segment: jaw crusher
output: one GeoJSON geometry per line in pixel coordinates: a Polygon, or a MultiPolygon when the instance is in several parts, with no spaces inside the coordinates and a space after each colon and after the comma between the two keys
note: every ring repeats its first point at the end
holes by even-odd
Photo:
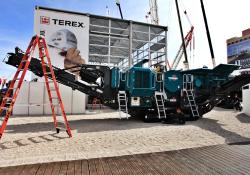
{"type": "MultiPolygon", "coordinates": [[[[57,82],[63,84],[90,96],[100,98],[106,106],[122,111],[131,115],[131,117],[139,118],[146,121],[157,120],[165,120],[177,118],[180,123],[186,120],[197,120],[212,109],[217,104],[231,91],[239,88],[250,82],[250,75],[244,74],[238,76],[232,77],[231,73],[239,68],[239,66],[226,64],[221,64],[212,69],[209,69],[205,67],[197,69],[185,70],[166,70],[166,66],[157,65],[153,68],[144,67],[143,64],[149,60],[143,60],[126,71],[115,67],[111,68],[106,66],[82,64],[68,69],[61,69],[53,66],[57,82]],[[78,71],[77,77],[70,69],[78,71]],[[180,113],[185,119],[179,120],[180,113]]],[[[14,53],[8,53],[6,64],[16,67],[20,64],[23,54],[20,49],[16,48],[14,53]]],[[[29,70],[39,77],[43,76],[40,60],[32,57],[29,70]]]]}

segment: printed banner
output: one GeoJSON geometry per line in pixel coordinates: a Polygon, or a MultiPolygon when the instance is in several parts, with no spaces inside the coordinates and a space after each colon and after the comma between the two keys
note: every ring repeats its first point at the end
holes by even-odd
{"type": "MultiPolygon", "coordinates": [[[[34,26],[35,34],[44,36],[46,40],[48,47],[49,52],[51,59],[52,65],[63,69],[66,68],[70,68],[80,64],[88,63],[89,39],[89,17],[83,15],[75,14],[64,12],[52,11],[54,10],[40,9],[39,8],[35,10],[35,19],[34,26]]],[[[80,73],[75,69],[70,69],[68,70],[77,74],[80,73]]]]}

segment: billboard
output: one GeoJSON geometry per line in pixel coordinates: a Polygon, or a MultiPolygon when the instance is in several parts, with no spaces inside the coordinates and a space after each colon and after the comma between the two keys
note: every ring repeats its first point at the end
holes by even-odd
{"type": "MultiPolygon", "coordinates": [[[[83,64],[88,62],[89,42],[89,17],[84,15],[77,14],[51,10],[49,9],[43,9],[35,8],[35,15],[34,28],[35,34],[44,36],[47,43],[49,52],[51,59],[52,65],[61,68],[69,68],[74,66],[78,64],[83,64]]],[[[75,71],[74,69],[70,71],[75,71]]]]}
{"type": "Polygon", "coordinates": [[[250,39],[248,39],[232,44],[228,45],[227,47],[227,51],[228,63],[231,64],[235,64],[239,65],[243,68],[249,68],[250,66],[250,39]]]}
{"type": "Polygon", "coordinates": [[[250,39],[246,40],[233,44],[227,46],[227,56],[230,57],[237,56],[241,54],[241,53],[246,51],[250,52],[250,39]]]}

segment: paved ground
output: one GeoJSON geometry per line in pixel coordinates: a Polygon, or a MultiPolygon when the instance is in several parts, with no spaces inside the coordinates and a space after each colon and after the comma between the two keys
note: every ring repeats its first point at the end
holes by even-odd
{"type": "Polygon", "coordinates": [[[69,139],[64,131],[58,135],[52,130],[53,126],[51,117],[38,116],[30,117],[11,117],[7,130],[3,138],[0,143],[0,166],[18,165],[36,163],[83,159],[106,157],[156,152],[214,145],[246,141],[250,141],[250,117],[240,113],[235,112],[231,110],[224,110],[217,108],[206,115],[200,121],[187,122],[186,125],[170,125],[158,123],[144,123],[139,121],[122,119],[118,119],[119,116],[117,112],[101,113],[94,115],[80,115],[68,116],[73,133],[73,138],[69,139]]]}
{"type": "Polygon", "coordinates": [[[246,143],[242,143],[239,145],[221,145],[198,148],[193,148],[175,151],[130,155],[125,156],[104,158],[88,159],[68,161],[39,164],[15,166],[0,168],[0,175],[219,175],[248,175],[250,168],[250,142],[246,143]]]}

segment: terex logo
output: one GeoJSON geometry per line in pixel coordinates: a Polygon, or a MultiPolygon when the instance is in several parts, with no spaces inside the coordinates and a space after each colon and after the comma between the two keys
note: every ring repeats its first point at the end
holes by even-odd
{"type": "Polygon", "coordinates": [[[70,26],[75,27],[79,27],[84,28],[85,27],[83,22],[69,21],[67,20],[53,19],[52,20],[55,25],[57,25],[70,26]]]}
{"type": "Polygon", "coordinates": [[[50,18],[45,16],[40,16],[40,24],[45,24],[49,25],[50,23],[50,18]]]}
{"type": "MultiPolygon", "coordinates": [[[[54,22],[51,22],[55,25],[60,25],[64,26],[77,27],[85,28],[84,23],[82,22],[73,21],[67,20],[55,19],[51,19],[54,22]]],[[[45,24],[50,25],[50,21],[50,17],[42,16],[40,16],[40,22],[41,24],[45,24]]]]}

